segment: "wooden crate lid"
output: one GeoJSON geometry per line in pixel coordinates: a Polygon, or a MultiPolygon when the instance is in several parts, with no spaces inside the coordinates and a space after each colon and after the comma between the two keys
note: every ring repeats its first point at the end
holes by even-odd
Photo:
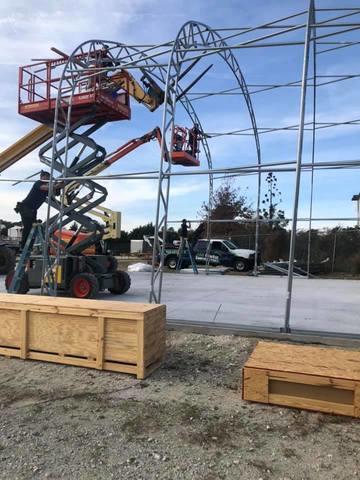
{"type": "Polygon", "coordinates": [[[104,313],[109,312],[109,314],[116,313],[120,314],[123,312],[145,314],[149,312],[165,312],[165,306],[161,305],[115,301],[98,300],[88,299],[81,299],[61,297],[54,297],[35,295],[0,294],[0,307],[16,307],[19,309],[35,307],[54,307],[68,309],[89,310],[104,313]]]}
{"type": "Polygon", "coordinates": [[[329,347],[322,347],[295,345],[291,344],[260,341],[246,363],[245,367],[313,375],[360,381],[360,352],[353,350],[347,350],[329,347]]]}

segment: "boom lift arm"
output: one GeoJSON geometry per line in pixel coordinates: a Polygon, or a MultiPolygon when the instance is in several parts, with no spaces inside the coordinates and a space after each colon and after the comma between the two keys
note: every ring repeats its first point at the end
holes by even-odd
{"type": "Polygon", "coordinates": [[[151,77],[147,74],[142,77],[142,82],[146,87],[146,91],[128,71],[124,70],[121,70],[108,78],[109,83],[109,87],[115,86],[119,89],[122,89],[126,91],[138,102],[144,105],[152,112],[158,108],[164,101],[164,92],[151,77]]]}
{"type": "Polygon", "coordinates": [[[34,150],[45,142],[51,138],[53,132],[52,128],[46,125],[40,125],[21,138],[12,145],[0,153],[0,172],[2,172],[11,166],[26,155],[34,150]]]}
{"type": "Polygon", "coordinates": [[[151,141],[156,138],[161,146],[161,140],[162,138],[160,129],[161,128],[157,127],[140,137],[131,140],[126,143],[107,156],[103,162],[97,165],[87,172],[84,172],[84,175],[89,176],[97,175],[104,170],[109,167],[117,161],[136,149],[142,145],[151,141]]]}

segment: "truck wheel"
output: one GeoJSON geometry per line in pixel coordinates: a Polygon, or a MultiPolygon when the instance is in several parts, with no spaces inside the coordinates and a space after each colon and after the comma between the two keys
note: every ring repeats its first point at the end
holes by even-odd
{"type": "Polygon", "coordinates": [[[248,264],[246,260],[242,258],[240,258],[236,260],[234,265],[234,269],[239,272],[243,272],[248,270],[248,264]]]}
{"type": "Polygon", "coordinates": [[[80,273],[75,275],[72,279],[70,283],[70,292],[72,297],[79,298],[94,298],[98,293],[99,289],[99,285],[96,276],[90,273],[80,273]]]}
{"type": "Polygon", "coordinates": [[[118,271],[114,273],[113,278],[113,287],[109,288],[110,293],[119,295],[124,293],[128,291],[131,285],[131,279],[127,272],[122,271],[118,271]]]}
{"type": "Polygon", "coordinates": [[[5,246],[1,246],[0,249],[0,274],[7,274],[12,270],[14,269],[15,263],[15,251],[5,246]]]}
{"type": "Polygon", "coordinates": [[[176,270],[178,258],[174,255],[171,255],[166,258],[165,264],[168,268],[172,270],[176,270]]]}
{"type": "MultiPolygon", "coordinates": [[[[29,289],[29,285],[28,276],[26,272],[25,272],[20,282],[20,284],[17,291],[13,293],[20,294],[24,294],[28,293],[29,289]]],[[[9,292],[10,286],[15,272],[16,271],[12,270],[7,275],[5,279],[5,286],[7,291],[9,292]]]]}
{"type": "Polygon", "coordinates": [[[107,258],[108,270],[107,268],[108,273],[112,273],[117,271],[118,265],[117,259],[113,256],[109,255],[107,258]]]}

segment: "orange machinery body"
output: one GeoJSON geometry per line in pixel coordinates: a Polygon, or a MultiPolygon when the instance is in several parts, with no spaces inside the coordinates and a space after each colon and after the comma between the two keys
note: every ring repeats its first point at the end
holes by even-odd
{"type": "MultiPolygon", "coordinates": [[[[57,96],[60,83],[60,78],[66,59],[44,61],[18,68],[19,70],[18,113],[41,123],[52,124],[54,120],[57,96]]],[[[74,123],[88,114],[95,114],[88,123],[94,123],[100,121],[130,120],[131,116],[128,91],[117,93],[108,88],[106,76],[99,74],[89,79],[88,75],[91,74],[91,70],[84,71],[84,79],[78,82],[72,97],[71,122],[74,123]]],[[[63,109],[67,112],[67,102],[70,98],[71,92],[69,88],[69,94],[64,96],[63,109]]],[[[65,80],[63,87],[67,84],[65,80]]]]}
{"type": "MultiPolygon", "coordinates": [[[[62,229],[60,239],[68,244],[71,241],[75,234],[75,232],[70,230],[62,229]]],[[[58,230],[54,232],[51,242],[50,253],[55,254],[57,242],[59,237],[59,232],[58,230]]],[[[95,245],[93,245],[82,251],[82,255],[95,255],[96,252],[95,245]]],[[[84,233],[79,233],[74,243],[75,245],[81,241],[89,237],[90,234],[84,233]]]]}
{"type": "Polygon", "coordinates": [[[173,146],[173,150],[171,153],[171,160],[173,164],[192,167],[193,166],[199,166],[200,162],[198,156],[198,148],[194,145],[190,145],[189,138],[189,132],[187,128],[178,126],[175,126],[174,131],[173,146]]]}
{"type": "MultiPolygon", "coordinates": [[[[142,145],[156,139],[161,147],[162,136],[159,126],[141,137],[133,139],[123,145],[110,154],[104,162],[89,173],[92,174],[97,174],[142,145]]],[[[173,146],[174,150],[170,153],[172,164],[186,166],[199,166],[200,162],[197,155],[195,157],[189,153],[189,147],[187,139],[187,129],[176,126],[175,132],[177,136],[174,139],[173,146]],[[183,132],[180,143],[180,135],[178,135],[178,131],[183,132]],[[178,142],[175,141],[177,137],[178,142]]],[[[165,161],[168,161],[168,155],[165,156],[165,161]]]]}
{"type": "Polygon", "coordinates": [[[193,166],[197,166],[201,165],[199,159],[193,156],[189,153],[185,151],[173,151],[171,155],[172,161],[172,163],[176,165],[189,166],[189,167],[193,166]]]}

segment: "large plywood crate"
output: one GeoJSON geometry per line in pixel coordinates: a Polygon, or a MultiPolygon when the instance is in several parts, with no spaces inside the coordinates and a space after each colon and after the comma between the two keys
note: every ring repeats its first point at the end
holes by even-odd
{"type": "Polygon", "coordinates": [[[243,399],[253,401],[319,411],[329,413],[360,417],[360,351],[332,348],[294,345],[268,342],[259,342],[243,369],[243,399]]]}
{"type": "Polygon", "coordinates": [[[64,364],[136,374],[138,378],[144,378],[161,364],[165,351],[165,328],[166,306],[110,301],[46,297],[30,295],[18,295],[0,294],[0,354],[25,359],[40,360],[64,364]]]}

